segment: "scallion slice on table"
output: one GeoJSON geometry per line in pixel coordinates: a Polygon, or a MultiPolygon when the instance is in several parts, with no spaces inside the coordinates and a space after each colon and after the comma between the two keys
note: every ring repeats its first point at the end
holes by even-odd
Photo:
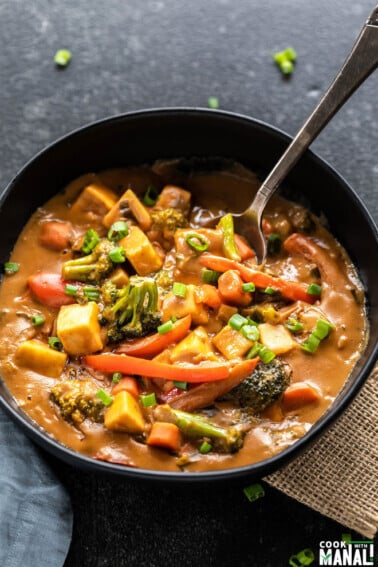
{"type": "Polygon", "coordinates": [[[257,483],[254,483],[244,488],[243,491],[245,495],[250,502],[252,502],[260,498],[265,496],[265,492],[264,489],[261,484],[257,483]]]}
{"type": "Polygon", "coordinates": [[[60,49],[55,53],[54,58],[54,62],[57,66],[62,67],[66,67],[69,63],[72,57],[72,53],[69,50],[65,49],[60,49]]]}
{"type": "Polygon", "coordinates": [[[210,96],[208,99],[208,107],[212,109],[219,109],[219,100],[218,98],[214,96],[210,96]]]}

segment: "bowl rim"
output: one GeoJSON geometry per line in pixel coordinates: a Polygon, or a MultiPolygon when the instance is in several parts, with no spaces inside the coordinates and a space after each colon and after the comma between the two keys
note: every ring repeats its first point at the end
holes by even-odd
{"type": "MultiPolygon", "coordinates": [[[[221,481],[245,477],[260,478],[275,471],[310,447],[318,438],[340,415],[352,401],[365,383],[378,357],[378,337],[369,356],[352,383],[345,392],[341,390],[329,408],[311,427],[303,436],[277,454],[258,462],[236,467],[197,472],[185,471],[179,472],[140,468],[97,460],[71,449],[55,439],[28,416],[16,402],[0,375],[0,385],[6,389],[14,403],[7,401],[0,388],[0,404],[15,422],[23,429],[27,436],[50,453],[71,465],[75,465],[79,468],[103,474],[114,474],[135,480],[175,482],[185,483],[190,482],[221,481]]],[[[223,120],[238,121],[246,125],[251,124],[289,145],[293,136],[278,128],[254,117],[231,111],[186,106],[147,108],[109,116],[83,125],[66,133],[40,150],[22,166],[0,195],[0,209],[22,176],[43,156],[62,145],[66,144],[71,139],[103,127],[109,128],[114,124],[134,119],[163,116],[186,115],[194,117],[209,116],[223,120]]],[[[335,179],[348,193],[359,209],[378,243],[378,228],[365,204],[355,191],[338,171],[309,148],[305,153],[307,157],[335,179]]]]}

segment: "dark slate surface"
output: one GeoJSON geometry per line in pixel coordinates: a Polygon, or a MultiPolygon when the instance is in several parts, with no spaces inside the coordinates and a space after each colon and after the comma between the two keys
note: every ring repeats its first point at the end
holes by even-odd
{"type": "MultiPolygon", "coordinates": [[[[294,134],[306,118],[340,66],[374,4],[366,0],[318,0],[314,2],[299,0],[233,0],[126,0],[66,0],[62,3],[55,0],[3,0],[0,4],[0,124],[0,187],[4,188],[19,168],[39,150],[58,137],[88,122],[118,113],[147,107],[170,106],[206,106],[208,96],[217,96],[223,109],[248,114],[294,134]],[[283,79],[271,60],[270,53],[290,45],[300,54],[294,75],[288,80],[283,79]],[[60,71],[55,68],[52,59],[56,49],[68,47],[74,55],[68,69],[60,71]]],[[[289,555],[307,547],[316,550],[321,539],[339,539],[346,529],[267,487],[265,498],[253,504],[247,502],[241,490],[245,482],[230,486],[204,486],[172,488],[99,478],[52,462],[71,492],[75,512],[73,541],[65,567],[206,566],[274,567],[288,565],[289,555]]],[[[377,158],[378,137],[377,74],[368,80],[338,114],[312,147],[351,183],[377,220],[378,169],[377,158]]]]}

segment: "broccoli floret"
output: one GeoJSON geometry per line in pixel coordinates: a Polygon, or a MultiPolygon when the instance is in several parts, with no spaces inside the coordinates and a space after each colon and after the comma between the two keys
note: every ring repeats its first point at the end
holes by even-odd
{"type": "Polygon", "coordinates": [[[103,422],[104,405],[96,396],[98,389],[92,381],[88,380],[83,380],[71,379],[59,383],[52,388],[50,395],[51,399],[59,406],[61,414],[64,419],[77,425],[81,423],[87,418],[95,422],[103,422]]]}
{"type": "Polygon", "coordinates": [[[151,231],[156,231],[161,233],[164,240],[172,242],[175,231],[180,228],[184,228],[188,226],[188,220],[182,211],[174,208],[167,208],[165,209],[151,212],[152,224],[151,231]]]}
{"type": "Polygon", "coordinates": [[[167,405],[160,405],[155,408],[153,412],[154,418],[158,421],[164,421],[176,424],[184,436],[191,438],[208,438],[212,440],[216,449],[221,452],[230,453],[238,451],[243,445],[244,436],[246,431],[244,428],[239,428],[234,426],[222,427],[213,424],[201,414],[194,414],[175,409],[167,405]]]}
{"type": "Polygon", "coordinates": [[[62,267],[62,278],[68,280],[75,280],[85,282],[98,283],[112,271],[113,267],[113,263],[108,253],[114,248],[114,244],[105,238],[100,240],[91,253],[85,256],[71,260],[66,261],[62,267]]]}
{"type": "Polygon", "coordinates": [[[246,410],[257,413],[263,410],[277,400],[288,386],[290,382],[291,370],[289,366],[276,358],[268,364],[259,363],[253,372],[240,384],[225,396],[225,399],[230,399],[239,403],[240,406],[246,410]]]}
{"type": "Polygon", "coordinates": [[[103,309],[102,318],[108,323],[108,329],[107,334],[110,342],[118,342],[125,339],[142,337],[155,332],[161,321],[161,316],[158,310],[158,290],[156,282],[152,279],[146,278],[140,278],[136,276],[131,278],[128,285],[119,290],[115,290],[109,286],[106,287],[107,297],[112,297],[115,299],[103,309]]]}

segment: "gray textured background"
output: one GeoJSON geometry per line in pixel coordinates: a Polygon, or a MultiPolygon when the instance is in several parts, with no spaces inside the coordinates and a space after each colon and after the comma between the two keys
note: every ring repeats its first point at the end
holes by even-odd
{"type": "MultiPolygon", "coordinates": [[[[56,138],[88,122],[118,113],[148,107],[171,106],[206,106],[208,96],[218,96],[222,109],[248,114],[294,134],[306,118],[340,66],[374,4],[365,0],[260,0],[123,0],[0,0],[0,187],[4,188],[24,162],[56,138]],[[292,45],[299,53],[294,75],[286,81],[272,62],[270,53],[292,45]],[[64,46],[72,51],[73,59],[65,70],[57,70],[52,62],[55,51],[64,46]]],[[[75,511],[74,538],[65,567],[88,566],[205,566],[278,567],[287,565],[290,555],[306,547],[316,548],[320,539],[339,539],[345,529],[268,488],[266,498],[252,505],[245,501],[240,486],[183,488],[153,487],[99,478],[53,463],[71,492],[75,511]]],[[[378,221],[378,128],[377,73],[365,83],[327,127],[313,146],[314,150],[336,167],[362,198],[374,217],[378,221]]]]}

